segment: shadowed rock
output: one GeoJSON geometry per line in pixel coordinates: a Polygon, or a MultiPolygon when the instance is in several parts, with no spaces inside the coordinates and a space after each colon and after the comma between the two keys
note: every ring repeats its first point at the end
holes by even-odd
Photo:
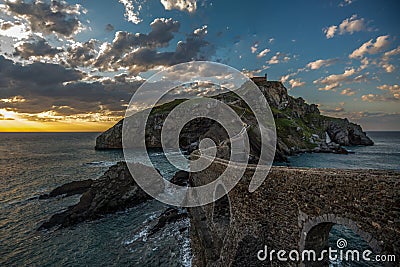
{"type": "Polygon", "coordinates": [[[87,191],[91,186],[94,180],[90,179],[86,179],[88,180],[76,181],[70,182],[60,186],[51,191],[50,193],[39,196],[39,199],[46,199],[62,195],[67,196],[71,196],[77,194],[81,194],[87,191]]]}
{"type": "MultiPolygon", "coordinates": [[[[103,175],[93,182],[91,187],[81,197],[79,203],[70,207],[65,211],[61,213],[53,215],[50,219],[39,227],[39,230],[48,229],[55,226],[66,227],[85,221],[98,219],[104,215],[120,211],[144,202],[152,198],[152,197],[142,190],[137,184],[130,173],[126,163],[120,162],[109,168],[103,175]]],[[[133,164],[130,168],[140,168],[142,173],[148,169],[149,173],[153,171],[152,168],[139,164],[133,164]]],[[[160,192],[164,191],[164,183],[160,181],[160,183],[153,185],[154,190],[160,192]]]]}
{"type": "Polygon", "coordinates": [[[188,172],[181,170],[177,172],[176,172],[172,179],[171,178],[170,182],[179,186],[187,186],[188,184],[189,176],[189,172],[188,172]]]}

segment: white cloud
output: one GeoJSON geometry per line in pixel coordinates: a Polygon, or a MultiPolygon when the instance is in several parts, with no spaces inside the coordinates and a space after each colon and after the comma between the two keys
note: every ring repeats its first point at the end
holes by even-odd
{"type": "Polygon", "coordinates": [[[337,29],[337,26],[333,25],[327,28],[324,28],[323,31],[325,34],[327,39],[333,38],[337,29]]]}
{"type": "Polygon", "coordinates": [[[280,52],[278,52],[273,56],[272,56],[270,60],[267,61],[267,62],[269,65],[276,64],[280,63],[281,61],[286,62],[290,60],[290,57],[280,52]]]}
{"type": "Polygon", "coordinates": [[[283,83],[285,83],[292,75],[291,74],[287,74],[287,75],[281,77],[280,81],[283,83]]]}
{"type": "Polygon", "coordinates": [[[354,75],[356,72],[354,68],[349,69],[345,70],[343,74],[334,74],[330,75],[327,77],[321,80],[320,83],[325,84],[335,82],[341,82],[345,80],[350,76],[354,75]]]}
{"type": "Polygon", "coordinates": [[[362,101],[369,102],[381,101],[385,101],[385,97],[381,95],[375,94],[369,94],[365,95],[362,95],[361,97],[362,101]]]}
{"type": "Polygon", "coordinates": [[[142,6],[135,0],[119,0],[119,2],[123,4],[125,8],[125,12],[124,16],[125,16],[127,20],[135,24],[142,22],[142,19],[139,17],[142,6]],[[134,3],[137,7],[135,9],[134,3]]]}
{"type": "Polygon", "coordinates": [[[339,4],[339,7],[344,7],[351,4],[355,2],[355,0],[345,0],[339,4]]]}
{"type": "Polygon", "coordinates": [[[349,33],[352,34],[355,32],[362,31],[366,29],[366,27],[365,22],[363,18],[357,19],[357,15],[353,15],[353,16],[342,21],[342,22],[339,26],[339,34],[349,33]]]}
{"type": "Polygon", "coordinates": [[[267,48],[265,49],[258,54],[257,57],[257,58],[261,58],[265,56],[266,54],[270,52],[270,49],[267,48]]]}
{"type": "Polygon", "coordinates": [[[182,11],[186,11],[190,13],[191,13],[195,12],[197,8],[197,4],[196,0],[161,0],[161,4],[163,5],[166,10],[172,10],[174,9],[182,11]]]}
{"type": "Polygon", "coordinates": [[[398,84],[390,85],[385,84],[383,85],[377,87],[377,88],[385,92],[384,93],[383,95],[375,94],[370,94],[364,95],[360,98],[364,101],[370,102],[381,101],[399,101],[400,99],[400,87],[398,84]]]}
{"type": "Polygon", "coordinates": [[[343,95],[350,96],[352,96],[357,93],[349,88],[345,88],[347,89],[343,89],[340,94],[343,95]]]}
{"type": "Polygon", "coordinates": [[[318,84],[325,85],[324,87],[320,87],[319,90],[326,91],[332,90],[337,88],[340,87],[342,82],[346,82],[357,81],[362,78],[365,78],[365,76],[359,76],[355,78],[351,78],[351,75],[352,76],[358,72],[353,68],[344,71],[344,73],[340,74],[334,74],[327,76],[328,77],[318,79],[313,82],[314,84],[318,84]]]}
{"type": "Polygon", "coordinates": [[[386,48],[389,44],[389,35],[385,35],[387,36],[381,36],[377,37],[375,42],[374,44],[373,39],[370,40],[361,45],[358,49],[354,50],[349,56],[349,58],[359,58],[365,55],[366,54],[375,54],[380,52],[386,48]]]}
{"type": "Polygon", "coordinates": [[[326,67],[332,65],[335,61],[336,63],[337,59],[330,59],[324,60],[320,59],[315,61],[314,61],[307,64],[306,67],[307,67],[313,70],[319,69],[324,66],[326,67]]]}
{"type": "Polygon", "coordinates": [[[291,86],[291,88],[300,87],[304,86],[305,84],[305,82],[298,79],[291,79],[289,82],[289,83],[291,86]]]}
{"type": "Polygon", "coordinates": [[[251,46],[251,51],[253,54],[257,52],[258,48],[258,42],[257,42],[252,45],[254,46],[251,46]]]}
{"type": "Polygon", "coordinates": [[[336,33],[342,35],[346,33],[352,34],[355,32],[363,31],[367,29],[364,18],[357,19],[357,15],[354,14],[349,18],[343,20],[339,25],[340,26],[333,25],[323,29],[323,33],[324,32],[327,39],[333,38],[336,33]]]}
{"type": "Polygon", "coordinates": [[[196,35],[200,36],[204,36],[207,35],[208,31],[208,27],[207,25],[203,25],[201,28],[195,29],[193,33],[196,35]]]}
{"type": "Polygon", "coordinates": [[[340,84],[339,82],[336,82],[328,84],[323,87],[319,88],[320,91],[329,91],[337,88],[341,85],[340,84]]]}
{"type": "Polygon", "coordinates": [[[383,55],[380,63],[378,64],[388,73],[392,73],[396,69],[394,65],[389,62],[392,56],[394,56],[400,54],[400,46],[398,46],[398,47],[394,49],[384,53],[384,55],[383,55]]]}
{"type": "Polygon", "coordinates": [[[278,55],[274,55],[268,62],[268,64],[272,64],[270,65],[274,64],[278,64],[279,62],[279,60],[278,55]]]}
{"type": "Polygon", "coordinates": [[[275,40],[275,38],[270,38],[269,41],[269,43],[273,43],[275,40]]]}
{"type": "Polygon", "coordinates": [[[385,84],[381,86],[376,87],[378,88],[378,89],[390,92],[395,98],[399,98],[400,100],[400,86],[398,84],[390,85],[385,84]]]}

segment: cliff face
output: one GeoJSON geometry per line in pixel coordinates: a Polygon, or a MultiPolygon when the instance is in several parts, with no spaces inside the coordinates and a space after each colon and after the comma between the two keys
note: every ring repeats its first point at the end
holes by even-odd
{"type": "MultiPolygon", "coordinates": [[[[287,90],[281,82],[275,81],[259,81],[257,85],[267,100],[274,115],[278,139],[275,160],[280,161],[286,161],[286,156],[304,152],[346,153],[340,146],[365,145],[373,145],[372,140],[368,138],[359,125],[350,122],[346,119],[333,118],[321,115],[316,104],[308,104],[301,98],[294,98],[288,95],[287,90]]],[[[195,119],[181,131],[180,141],[182,148],[196,149],[199,138],[207,136],[219,141],[226,139],[225,133],[219,129],[217,124],[207,119],[195,119]]],[[[184,99],[178,99],[153,109],[146,126],[146,146],[154,148],[161,147],[160,135],[163,122],[173,108],[184,101],[184,99]]],[[[96,149],[118,149],[122,148],[121,140],[123,119],[114,126],[100,135],[96,140],[96,149]]],[[[233,108],[241,111],[247,106],[235,94],[225,93],[214,97],[223,101],[233,108]]],[[[250,139],[252,146],[252,154],[257,156],[258,136],[249,130],[250,139]]],[[[243,119],[247,124],[255,126],[251,111],[244,113],[243,119]]]]}

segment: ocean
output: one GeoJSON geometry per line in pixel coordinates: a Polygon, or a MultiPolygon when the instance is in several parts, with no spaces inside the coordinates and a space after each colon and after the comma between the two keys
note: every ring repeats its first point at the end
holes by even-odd
{"type": "MultiPolygon", "coordinates": [[[[51,190],[67,182],[99,177],[110,166],[123,159],[122,151],[115,150],[105,151],[94,151],[95,139],[99,133],[0,133],[0,266],[118,266],[122,265],[145,266],[191,266],[191,255],[189,239],[189,220],[184,220],[178,223],[169,225],[163,230],[148,237],[149,224],[168,207],[154,199],[126,211],[110,215],[96,221],[82,223],[73,227],[55,231],[39,232],[35,230],[53,214],[61,211],[79,201],[79,196],[39,200],[38,196],[51,190]],[[186,231],[179,231],[183,226],[186,231]]],[[[347,155],[323,154],[304,154],[290,158],[290,166],[334,168],[368,168],[400,170],[400,132],[369,132],[368,134],[375,142],[375,146],[365,147],[350,147],[356,153],[347,155]]],[[[150,151],[150,157],[154,164],[168,180],[177,170],[170,165],[159,151],[150,151]]],[[[332,240],[343,235],[355,243],[359,243],[356,237],[339,226],[332,230],[332,240]]],[[[350,266],[343,263],[332,263],[332,266],[350,266]]]]}

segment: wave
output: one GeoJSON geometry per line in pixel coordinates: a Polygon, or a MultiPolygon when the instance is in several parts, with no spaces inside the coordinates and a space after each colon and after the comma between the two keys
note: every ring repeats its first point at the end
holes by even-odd
{"type": "Polygon", "coordinates": [[[95,161],[93,162],[85,163],[85,165],[88,165],[92,167],[110,167],[118,163],[116,162],[118,161],[95,161]]]}

